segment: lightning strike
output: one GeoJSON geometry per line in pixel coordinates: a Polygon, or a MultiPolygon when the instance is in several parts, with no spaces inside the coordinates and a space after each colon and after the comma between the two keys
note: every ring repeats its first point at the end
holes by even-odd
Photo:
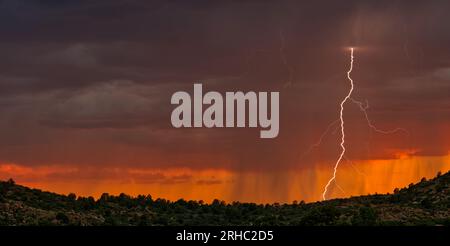
{"type": "MultiPolygon", "coordinates": [[[[397,127],[397,128],[389,130],[386,130],[380,129],[373,124],[368,115],[367,111],[369,108],[369,104],[367,100],[366,99],[365,104],[364,106],[362,102],[350,97],[349,100],[351,100],[354,104],[358,106],[361,112],[363,112],[365,118],[369,128],[373,131],[382,134],[392,134],[396,133],[401,132],[409,136],[410,132],[404,128],[397,127]]],[[[320,136],[316,143],[312,144],[301,156],[303,157],[307,155],[315,149],[315,148],[319,148],[323,141],[323,140],[328,134],[331,130],[333,126],[340,122],[340,119],[336,119],[336,120],[330,123],[325,130],[320,136]]],[[[335,134],[335,131],[340,127],[336,127],[331,133],[335,134]]]]}
{"type": "Polygon", "coordinates": [[[353,69],[354,55],[354,47],[350,48],[350,65],[349,69],[347,73],[347,77],[350,83],[350,89],[348,93],[345,98],[341,101],[340,106],[340,116],[339,121],[340,119],[341,140],[340,144],[341,148],[341,153],[334,166],[333,175],[329,180],[324,189],[322,196],[323,200],[326,200],[326,196],[328,189],[332,182],[336,180],[336,174],[340,163],[344,156],[346,151],[345,144],[345,136],[344,119],[343,115],[344,111],[344,106],[347,101],[350,100],[352,93],[354,89],[354,85],[353,81],[351,77],[351,73],[353,69]]]}
{"type": "MultiPolygon", "coordinates": [[[[345,193],[343,189],[337,184],[336,179],[337,170],[341,162],[345,159],[348,164],[360,175],[367,176],[362,172],[356,168],[352,161],[345,156],[346,151],[345,144],[345,134],[343,112],[344,114],[344,104],[348,101],[350,101],[358,107],[363,114],[370,130],[377,133],[384,134],[394,134],[400,132],[404,133],[405,135],[410,136],[409,131],[403,128],[397,128],[390,130],[386,130],[380,129],[373,124],[369,117],[367,110],[369,109],[369,104],[366,99],[364,103],[353,98],[352,95],[354,88],[354,84],[351,75],[353,69],[354,55],[354,48],[350,48],[350,66],[347,72],[347,77],[349,81],[351,86],[349,91],[345,98],[341,101],[340,106],[340,117],[334,121],[329,124],[324,132],[320,136],[317,142],[313,144],[305,151],[300,155],[303,157],[309,154],[314,148],[319,148],[322,143],[325,136],[332,132],[333,135],[339,128],[341,132],[341,140],[340,144],[341,148],[341,152],[334,166],[333,172],[332,176],[327,183],[322,194],[322,199],[326,201],[326,195],[331,184],[334,182],[334,185],[343,193],[345,193]],[[332,129],[338,122],[341,125],[336,126],[333,131],[332,129]]],[[[279,50],[282,51],[283,47],[279,50]]]]}
{"type": "MultiPolygon", "coordinates": [[[[350,67],[347,73],[347,77],[350,82],[351,87],[346,97],[341,101],[340,108],[340,118],[339,118],[341,134],[341,140],[340,144],[341,148],[341,153],[335,164],[333,172],[333,176],[330,178],[325,187],[322,196],[323,200],[326,200],[326,196],[329,187],[334,180],[337,187],[342,191],[336,183],[336,175],[339,165],[344,158],[349,162],[350,162],[345,156],[346,149],[345,146],[345,133],[343,113],[344,111],[344,104],[349,100],[358,106],[360,110],[363,114],[370,129],[378,133],[385,134],[391,134],[399,132],[402,132],[409,136],[409,131],[403,128],[396,128],[392,130],[383,130],[378,128],[373,124],[368,115],[367,111],[369,106],[367,99],[365,105],[361,102],[351,97],[354,89],[354,85],[353,81],[351,77],[351,73],[353,69],[354,55],[354,48],[350,48],[351,53],[350,56],[350,67]]],[[[314,147],[318,147],[320,144],[324,135],[326,135],[329,129],[327,128],[325,132],[320,138],[319,142],[313,145],[314,147]]],[[[333,125],[336,121],[332,123],[333,125]]],[[[354,165],[350,163],[352,166],[354,165]]]]}
{"type": "Polygon", "coordinates": [[[366,174],[357,168],[353,163],[353,161],[352,161],[345,156],[344,157],[344,158],[346,161],[359,175],[366,176],[366,174]]]}
{"type": "MultiPolygon", "coordinates": [[[[311,145],[301,156],[302,157],[306,156],[307,155],[311,152],[316,148],[319,148],[323,141],[323,140],[327,134],[331,131],[332,127],[336,125],[339,121],[339,119],[337,119],[329,124],[326,129],[321,135],[317,141],[317,142],[311,145]]],[[[335,131],[335,130],[336,129],[332,130],[335,131]]],[[[337,127],[336,128],[337,130],[337,127]]]]}
{"type": "Polygon", "coordinates": [[[383,130],[378,128],[373,124],[369,118],[367,111],[368,107],[369,109],[369,104],[367,100],[366,101],[366,105],[364,106],[362,102],[359,101],[352,98],[350,98],[351,101],[356,104],[363,113],[367,122],[368,126],[374,131],[378,133],[385,134],[391,134],[399,132],[402,132],[406,134],[407,135],[409,135],[409,131],[403,128],[397,128],[390,130],[383,130]]]}

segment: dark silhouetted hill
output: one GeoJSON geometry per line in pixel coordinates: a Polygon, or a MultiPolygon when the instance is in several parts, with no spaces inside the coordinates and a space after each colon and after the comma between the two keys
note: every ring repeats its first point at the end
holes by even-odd
{"type": "Polygon", "coordinates": [[[0,183],[0,225],[179,225],[250,225],[254,226],[273,225],[450,225],[450,172],[430,180],[423,179],[418,183],[402,189],[396,189],[393,194],[360,196],[343,199],[336,199],[323,202],[307,203],[277,204],[265,205],[235,202],[230,204],[216,200],[210,204],[206,204],[201,201],[190,201],[180,200],[173,202],[163,199],[154,199],[150,196],[141,196],[133,197],[123,194],[116,196],[104,194],[97,200],[91,197],[78,197],[74,194],[62,195],[29,188],[15,184],[13,180],[0,183]]]}

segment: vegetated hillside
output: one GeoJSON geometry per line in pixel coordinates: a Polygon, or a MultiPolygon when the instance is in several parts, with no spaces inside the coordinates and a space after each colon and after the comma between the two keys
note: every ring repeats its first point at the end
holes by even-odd
{"type": "Polygon", "coordinates": [[[216,200],[210,204],[205,204],[201,201],[190,201],[180,200],[173,202],[162,199],[153,200],[151,196],[139,196],[134,198],[124,194],[117,196],[103,194],[100,199],[95,200],[91,197],[76,197],[75,193],[66,196],[17,185],[11,180],[4,182],[0,182],[0,225],[253,225],[257,226],[264,225],[450,225],[450,172],[428,181],[424,179],[419,183],[400,190],[396,189],[393,194],[363,196],[312,203],[303,203],[260,205],[252,203],[243,203],[235,202],[231,204],[216,200]]]}

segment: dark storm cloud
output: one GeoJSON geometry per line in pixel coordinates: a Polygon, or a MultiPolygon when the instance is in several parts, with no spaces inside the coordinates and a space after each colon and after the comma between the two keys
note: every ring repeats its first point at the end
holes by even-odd
{"type": "MultiPolygon", "coordinates": [[[[450,35],[448,31],[448,12],[450,5],[447,1],[281,1],[276,2],[256,1],[97,1],[14,1],[0,1],[0,54],[0,116],[2,128],[2,155],[7,161],[30,163],[117,163],[145,165],[188,165],[205,167],[229,165],[234,168],[273,168],[273,162],[286,167],[297,163],[299,154],[318,138],[328,124],[337,118],[337,104],[347,90],[345,73],[348,68],[348,54],[343,48],[352,45],[358,46],[354,75],[357,86],[355,97],[369,100],[374,121],[385,127],[405,125],[415,131],[426,127],[420,124],[437,125],[448,121],[448,107],[450,35]],[[281,90],[281,136],[271,142],[259,142],[256,132],[242,130],[173,130],[170,125],[170,95],[177,90],[191,91],[193,82],[203,81],[206,90],[230,91],[241,90],[281,90]],[[205,152],[222,157],[214,163],[213,158],[200,159],[205,152]],[[163,158],[136,158],[145,154],[167,156],[163,158]],[[99,145],[105,146],[94,153],[91,149],[99,145]],[[441,116],[429,108],[443,110],[441,116]],[[185,155],[199,160],[183,160],[185,155]],[[19,147],[8,149],[10,142],[19,147]],[[146,154],[145,148],[154,151],[146,154]]],[[[417,140],[423,149],[445,151],[449,144],[439,140],[439,147],[428,138],[436,133],[421,130],[417,140]]],[[[325,145],[322,157],[335,158],[336,143],[330,140],[330,146],[325,145]]],[[[401,142],[391,141],[392,148],[404,147],[401,142]]],[[[355,119],[361,116],[357,109],[351,112],[355,119]]],[[[361,141],[367,136],[356,133],[361,141]]]]}
{"type": "Polygon", "coordinates": [[[310,63],[312,57],[325,55],[338,45],[361,44],[393,45],[396,41],[402,44],[408,40],[409,49],[419,42],[443,42],[449,39],[445,30],[445,11],[441,4],[394,4],[365,2],[328,3],[324,1],[304,3],[289,2],[275,3],[252,1],[244,3],[226,2],[213,4],[206,1],[197,1],[190,3],[183,1],[156,2],[117,1],[49,1],[4,1],[0,11],[2,18],[0,29],[3,37],[1,50],[5,58],[0,62],[3,76],[33,80],[29,88],[20,87],[2,91],[16,91],[48,89],[65,87],[72,88],[111,80],[126,79],[142,83],[175,82],[191,83],[196,80],[238,76],[250,72],[248,80],[277,80],[286,74],[285,67],[281,64],[278,50],[280,45],[279,32],[285,33],[287,56],[292,63],[299,63],[295,68],[296,79],[307,80],[314,75],[320,59],[310,63]],[[270,67],[270,72],[260,73],[270,67]],[[347,32],[347,37],[340,35],[347,32]]]}
{"type": "MultiPolygon", "coordinates": [[[[257,2],[241,4],[234,2],[213,4],[176,2],[160,3],[118,1],[46,3],[23,1],[6,1],[2,3],[1,15],[4,19],[0,27],[3,38],[2,53],[6,57],[1,64],[5,72],[12,77],[33,78],[40,82],[30,86],[35,90],[34,85],[38,84],[40,88],[84,86],[88,84],[115,79],[127,79],[140,82],[151,80],[184,82],[212,77],[227,77],[240,75],[244,71],[247,54],[259,49],[267,49],[271,52],[277,51],[279,44],[278,32],[280,28],[293,17],[284,17],[285,11],[289,9],[289,3],[277,5],[257,2]]],[[[324,15],[319,22],[314,21],[300,27],[307,32],[324,28],[332,19],[324,15]]],[[[304,19],[312,15],[299,6],[304,19]]],[[[280,68],[279,61],[274,63],[280,68]]]]}

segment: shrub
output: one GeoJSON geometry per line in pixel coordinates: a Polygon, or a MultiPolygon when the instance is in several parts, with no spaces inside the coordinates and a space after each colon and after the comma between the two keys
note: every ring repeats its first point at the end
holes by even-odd
{"type": "Polygon", "coordinates": [[[60,223],[65,224],[69,224],[69,220],[70,221],[68,216],[64,213],[62,212],[58,212],[56,216],[56,218],[60,223]]]}
{"type": "Polygon", "coordinates": [[[353,216],[352,220],[352,224],[354,225],[363,226],[372,226],[376,224],[378,219],[378,216],[376,212],[372,207],[364,206],[365,207],[360,207],[357,214],[353,216]]]}

